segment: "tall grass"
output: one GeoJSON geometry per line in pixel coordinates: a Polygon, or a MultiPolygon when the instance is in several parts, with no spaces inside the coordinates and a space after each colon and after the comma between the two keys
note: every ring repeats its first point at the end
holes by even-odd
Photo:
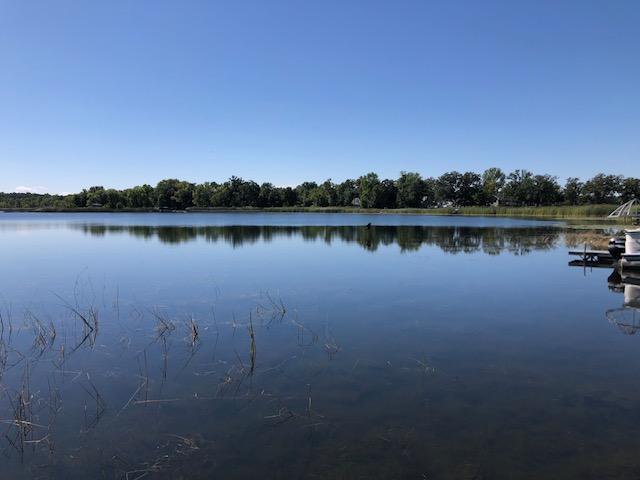
{"type": "MultiPolygon", "coordinates": [[[[501,207],[462,207],[457,210],[459,214],[481,215],[520,216],[525,216],[566,218],[606,217],[616,206],[606,205],[588,205],[570,206],[566,205],[556,206],[509,207],[505,206],[501,207]]],[[[454,211],[454,209],[446,209],[454,211]]]]}
{"type": "MultiPolygon", "coordinates": [[[[520,207],[514,206],[477,206],[437,208],[407,208],[387,209],[344,207],[286,207],[252,208],[248,207],[238,208],[212,208],[204,209],[192,208],[188,211],[261,211],[284,212],[311,212],[334,213],[372,213],[441,215],[451,215],[455,214],[466,215],[493,216],[536,217],[559,218],[572,218],[576,219],[587,218],[604,218],[615,209],[617,205],[607,204],[597,204],[593,205],[583,205],[573,206],[569,205],[520,207]]],[[[617,219],[618,223],[631,223],[630,219],[617,219]]]]}

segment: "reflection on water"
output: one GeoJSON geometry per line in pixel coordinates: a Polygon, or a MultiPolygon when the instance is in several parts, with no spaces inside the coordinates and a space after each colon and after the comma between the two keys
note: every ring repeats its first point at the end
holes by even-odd
{"type": "Polygon", "coordinates": [[[148,239],[156,238],[163,243],[176,244],[202,239],[211,243],[224,242],[236,247],[261,242],[270,242],[277,238],[299,237],[307,241],[322,241],[330,244],[337,241],[356,244],[369,251],[376,251],[380,246],[397,245],[404,251],[415,251],[424,246],[436,246],[449,253],[471,253],[481,251],[488,254],[498,254],[504,250],[516,254],[525,254],[533,250],[554,249],[561,236],[561,230],[553,227],[543,228],[500,228],[393,226],[311,226],[301,227],[255,226],[196,227],[85,225],[78,225],[73,227],[95,236],[123,233],[139,238],[148,239]]]}
{"type": "Polygon", "coordinates": [[[631,335],[635,334],[640,328],[640,272],[634,271],[625,271],[621,273],[619,269],[615,269],[609,277],[608,280],[609,289],[623,294],[623,306],[618,308],[607,310],[606,316],[610,322],[618,327],[623,333],[631,335]]]}

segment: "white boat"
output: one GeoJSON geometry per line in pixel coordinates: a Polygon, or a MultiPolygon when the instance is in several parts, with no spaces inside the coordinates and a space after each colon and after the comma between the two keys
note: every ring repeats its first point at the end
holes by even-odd
{"type": "Polygon", "coordinates": [[[625,230],[625,252],[621,256],[621,267],[640,267],[640,229],[625,230]]]}

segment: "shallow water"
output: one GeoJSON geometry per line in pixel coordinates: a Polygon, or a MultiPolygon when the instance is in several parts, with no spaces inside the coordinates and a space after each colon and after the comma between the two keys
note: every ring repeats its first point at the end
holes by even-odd
{"type": "Polygon", "coordinates": [[[608,269],[568,268],[566,227],[562,223],[504,218],[329,214],[4,214],[0,214],[0,301],[4,328],[0,343],[0,401],[2,478],[410,478],[415,479],[632,478],[640,477],[640,368],[633,308],[616,311],[634,292],[608,269]]]}

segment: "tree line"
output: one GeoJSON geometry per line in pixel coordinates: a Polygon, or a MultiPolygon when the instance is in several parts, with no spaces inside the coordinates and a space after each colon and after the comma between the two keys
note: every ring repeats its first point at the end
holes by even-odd
{"type": "Polygon", "coordinates": [[[516,170],[508,174],[497,168],[489,168],[482,173],[450,171],[438,177],[422,177],[419,173],[403,171],[397,179],[382,179],[374,172],[336,184],[329,179],[321,183],[304,182],[295,187],[279,187],[267,182],[261,184],[234,176],[222,183],[213,182],[193,183],[176,179],[164,179],[154,187],[146,184],[122,190],[94,186],[75,194],[63,195],[21,193],[0,193],[0,208],[59,208],[158,209],[181,210],[190,208],[345,207],[378,208],[427,208],[500,205],[517,206],[534,206],[618,203],[640,197],[640,179],[618,175],[598,174],[584,182],[574,176],[561,185],[555,176],[533,173],[526,170],[516,170]]]}

